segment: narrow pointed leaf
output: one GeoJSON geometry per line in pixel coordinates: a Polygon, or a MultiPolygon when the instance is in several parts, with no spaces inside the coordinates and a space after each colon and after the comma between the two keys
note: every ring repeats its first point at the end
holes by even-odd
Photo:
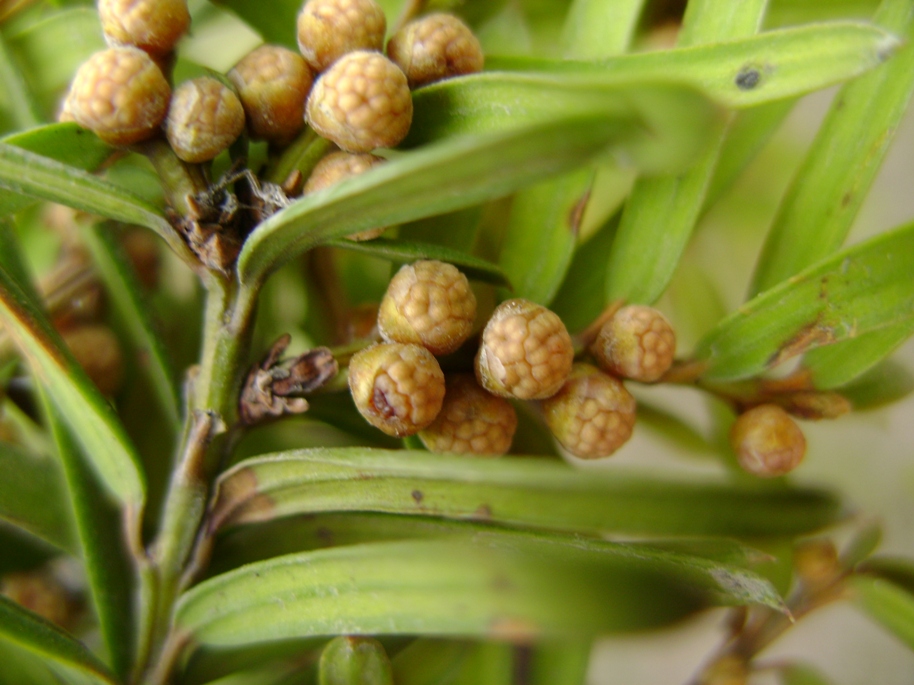
{"type": "MultiPolygon", "coordinates": [[[[889,359],[875,366],[849,384],[842,386],[840,392],[852,402],[855,411],[861,411],[883,407],[903,399],[914,392],[914,373],[904,365],[889,359]]],[[[817,376],[813,375],[814,381],[818,380],[817,376]]],[[[819,348],[823,351],[830,348],[819,348]]]]}
{"type": "Polygon", "coordinates": [[[0,442],[0,518],[26,530],[61,549],[73,553],[78,550],[67,506],[63,478],[59,464],[48,457],[28,453],[8,443],[0,442]]]}
{"type": "Polygon", "coordinates": [[[117,681],[105,667],[86,647],[49,622],[27,611],[5,597],[0,595],[0,641],[15,647],[20,654],[26,654],[37,663],[43,666],[64,682],[76,685],[112,685],[117,681]]]}
{"type": "Polygon", "coordinates": [[[834,0],[824,3],[819,0],[772,0],[766,19],[769,26],[792,25],[804,23],[828,20],[834,17],[849,17],[853,18],[870,17],[879,5],[879,0],[834,0]]]}
{"type": "Polygon", "coordinates": [[[173,368],[151,315],[148,302],[135,273],[130,265],[127,257],[117,243],[108,226],[96,224],[88,227],[82,234],[118,316],[118,320],[125,329],[137,358],[144,360],[143,369],[148,375],[156,398],[176,435],[181,421],[180,399],[173,368]]]}
{"type": "MultiPolygon", "coordinates": [[[[0,142],[15,146],[85,171],[90,171],[96,168],[112,154],[113,150],[94,135],[74,123],[64,123],[44,126],[5,137],[0,142]]],[[[26,196],[0,188],[0,216],[19,211],[35,202],[35,198],[26,196]]]]}
{"type": "MultiPolygon", "coordinates": [[[[828,255],[842,245],[890,146],[914,89],[914,46],[910,42],[883,67],[845,86],[837,96],[790,188],[775,219],[758,262],[749,295],[764,291],[828,255]]],[[[914,37],[914,8],[908,0],[885,0],[875,18],[878,24],[898,31],[909,38],[914,37]]]]}
{"type": "Polygon", "coordinates": [[[378,238],[368,241],[335,240],[327,243],[331,246],[386,259],[398,264],[410,263],[417,260],[428,259],[448,262],[459,268],[468,278],[498,285],[510,287],[510,283],[502,270],[495,264],[462,251],[436,244],[395,239],[378,238]]]}
{"type": "Polygon", "coordinates": [[[133,610],[132,566],[125,548],[125,511],[109,498],[85,454],[78,446],[74,430],[65,424],[58,409],[52,404],[47,391],[41,390],[41,400],[67,481],[68,491],[92,603],[98,620],[101,634],[108,651],[113,669],[120,676],[126,676],[130,669],[134,642],[133,635],[133,610]]]}
{"type": "MultiPolygon", "coordinates": [[[[589,202],[595,175],[595,168],[586,167],[522,190],[512,199],[510,216],[499,254],[499,262],[515,286],[511,295],[547,305],[553,300],[571,264],[584,214],[589,202]]],[[[605,58],[624,51],[628,48],[643,7],[643,0],[628,0],[610,5],[603,0],[576,0],[569,9],[563,31],[564,56],[573,58],[590,59],[605,58]]]]}
{"type": "MultiPolygon", "coordinates": [[[[671,85],[669,77],[640,80],[605,76],[601,73],[521,73],[487,72],[438,82],[415,91],[413,122],[403,146],[412,147],[457,136],[487,134],[516,130],[520,127],[602,114],[606,125],[615,128],[616,135],[611,140],[614,152],[627,163],[646,173],[670,173],[687,167],[717,129],[718,110],[691,86],[671,85]]],[[[539,138],[550,134],[530,131],[528,142],[532,145],[546,144],[539,138]]]]}
{"type": "Polygon", "coordinates": [[[64,419],[74,432],[108,489],[123,502],[139,507],[144,499],[144,483],[136,453],[114,411],[66,349],[63,342],[41,313],[6,272],[0,270],[0,317],[8,334],[30,366],[37,380],[45,388],[64,419]]]}
{"type": "Polygon", "coordinates": [[[914,650],[914,594],[891,582],[877,577],[858,575],[851,580],[854,603],[873,619],[907,645],[910,649],[914,650]]]}
{"type": "MultiPolygon", "coordinates": [[[[700,154],[692,167],[680,175],[640,179],[636,184],[625,206],[607,266],[605,291],[607,300],[652,304],[666,290],[697,222],[727,131],[717,132],[706,149],[700,154]]],[[[678,44],[687,46],[703,42],[714,42],[733,36],[750,35],[758,30],[764,15],[766,0],[736,3],[725,0],[693,0],[688,6],[678,44]]],[[[733,121],[730,113],[727,123],[733,121]]]]}
{"type": "Polygon", "coordinates": [[[574,78],[588,74],[604,83],[664,78],[697,86],[715,101],[732,108],[751,107],[812,92],[850,79],[882,64],[902,45],[898,37],[884,29],[867,23],[831,22],[766,32],[736,40],[728,36],[712,44],[681,47],[672,50],[626,55],[591,63],[520,58],[489,59],[488,68],[559,73],[574,78]]]}
{"type": "Polygon", "coordinates": [[[684,534],[781,535],[809,531],[831,522],[839,515],[838,505],[830,496],[811,490],[775,490],[710,483],[651,479],[632,474],[579,472],[553,460],[537,458],[479,460],[415,451],[391,451],[360,448],[298,450],[246,460],[222,475],[212,512],[212,528],[297,514],[327,511],[372,511],[490,521],[570,531],[684,534]]]}
{"type": "Polygon", "coordinates": [[[784,361],[813,348],[859,337],[872,332],[905,325],[914,315],[914,224],[909,224],[839,252],[751,300],[725,319],[700,342],[694,357],[707,365],[703,375],[704,380],[731,380],[756,375],[784,361]]]}
{"type": "Polygon", "coordinates": [[[491,532],[462,540],[393,542],[343,547],[285,556],[250,565],[200,583],[179,601],[175,623],[203,644],[224,645],[323,634],[394,634],[475,635],[483,637],[584,636],[598,632],[659,625],[705,600],[742,603],[749,601],[780,602],[770,585],[750,573],[684,557],[577,538],[491,532]]]}
{"type": "Polygon", "coordinates": [[[118,186],[90,174],[80,169],[44,156],[33,153],[5,142],[0,142],[0,188],[31,197],[52,201],[117,221],[147,227],[158,233],[179,256],[187,257],[189,250],[159,209],[118,186]]]}
{"type": "Polygon", "coordinates": [[[619,125],[605,117],[577,118],[564,117],[555,123],[448,141],[406,154],[324,191],[307,196],[262,223],[247,239],[238,260],[239,279],[245,284],[258,283],[281,264],[316,245],[359,231],[396,224],[475,205],[485,200],[503,196],[527,184],[585,162],[619,139],[619,125]]]}
{"type": "MultiPolygon", "coordinates": [[[[873,331],[832,346],[818,348],[810,351],[803,359],[803,368],[809,372],[815,388],[826,390],[841,387],[872,370],[914,334],[914,317],[879,330],[873,331]]],[[[903,380],[904,375],[896,380],[903,380]]]]}

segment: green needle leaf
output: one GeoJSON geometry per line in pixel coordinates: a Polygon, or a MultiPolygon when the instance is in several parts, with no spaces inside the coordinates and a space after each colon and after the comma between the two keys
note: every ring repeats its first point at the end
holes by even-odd
{"type": "Polygon", "coordinates": [[[328,241],[328,245],[338,248],[366,254],[401,264],[411,263],[418,260],[437,260],[450,263],[459,268],[468,278],[503,286],[511,287],[507,277],[497,265],[462,251],[442,245],[413,241],[387,239],[382,237],[367,241],[338,240],[328,241]]]}
{"type": "Polygon", "coordinates": [[[732,380],[754,376],[784,361],[813,348],[863,336],[871,332],[910,324],[914,314],[914,223],[878,236],[840,252],[754,298],[718,324],[697,346],[694,357],[707,365],[702,377],[709,381],[732,380]]]}
{"type": "MultiPolygon", "coordinates": [[[[766,32],[733,40],[733,35],[725,34],[712,44],[681,47],[671,50],[619,56],[597,62],[562,61],[522,58],[490,58],[486,68],[560,73],[572,78],[583,78],[585,74],[603,83],[621,83],[665,79],[697,86],[715,101],[732,108],[745,108],[805,94],[848,80],[882,64],[902,45],[894,34],[868,23],[831,22],[766,32]]],[[[742,4],[730,3],[733,8],[742,4]]]]}
{"type": "MultiPolygon", "coordinates": [[[[606,269],[606,297],[609,302],[618,300],[652,304],[666,289],[695,226],[727,131],[718,131],[711,144],[699,157],[694,166],[681,175],[638,180],[624,210],[606,269]]],[[[702,42],[715,42],[726,37],[755,33],[761,21],[767,3],[760,0],[735,4],[724,0],[693,0],[684,18],[680,44],[687,45],[702,42]]]]}
{"type": "Polygon", "coordinates": [[[880,578],[857,574],[850,582],[854,601],[863,611],[906,644],[910,649],[914,649],[914,594],[891,582],[880,578]]]}
{"type": "MultiPolygon", "coordinates": [[[[113,150],[94,135],[74,123],[64,123],[45,126],[5,137],[0,142],[15,146],[85,171],[90,171],[98,167],[112,154],[113,150]]],[[[17,212],[34,203],[36,199],[0,188],[0,216],[17,212]]]]}
{"type": "MultiPolygon", "coordinates": [[[[645,79],[622,78],[591,72],[551,74],[533,73],[488,72],[438,82],[415,91],[413,122],[403,146],[412,147],[458,136],[513,132],[524,126],[557,121],[572,127],[571,120],[601,115],[605,126],[615,130],[615,135],[606,140],[618,158],[646,173],[670,173],[687,167],[713,136],[719,122],[719,111],[692,87],[671,83],[668,75],[645,79]]],[[[544,139],[550,132],[529,130],[527,140],[529,147],[548,146],[544,139]]],[[[496,171],[496,157],[489,164],[496,171]]]]}
{"type": "MultiPolygon", "coordinates": [[[[885,157],[914,88],[914,44],[909,43],[883,67],[845,86],[835,99],[832,107],[783,201],[761,254],[750,290],[750,296],[766,290],[826,256],[841,246],[885,157]]],[[[914,8],[908,0],[885,0],[875,18],[876,23],[898,31],[909,38],[914,37],[914,8]]]]}
{"type": "Polygon", "coordinates": [[[0,642],[14,647],[18,655],[24,656],[47,669],[62,682],[78,685],[114,685],[117,681],[86,647],[49,622],[27,611],[5,597],[0,595],[0,642]]]}
{"type": "Polygon", "coordinates": [[[370,511],[488,521],[566,531],[710,535],[787,535],[810,531],[832,522],[840,515],[838,502],[820,492],[809,490],[776,490],[714,483],[648,479],[634,474],[579,472],[548,458],[519,458],[483,460],[408,450],[389,451],[365,448],[297,450],[248,460],[222,475],[211,513],[211,529],[297,514],[333,511],[370,511]]]}
{"type": "Polygon", "coordinates": [[[0,317],[8,334],[29,364],[38,383],[47,389],[51,399],[80,442],[108,489],[124,503],[139,509],[144,501],[145,487],[137,455],[117,417],[113,410],[66,348],[63,342],[38,309],[5,271],[0,270],[0,317]]]}
{"type": "Polygon", "coordinates": [[[49,457],[30,454],[10,444],[0,442],[0,518],[24,529],[61,549],[72,553],[78,550],[72,525],[66,505],[66,492],[60,465],[49,457]]]}
{"type": "Polygon", "coordinates": [[[814,387],[825,390],[843,387],[871,370],[914,334],[914,317],[893,325],[861,335],[832,346],[822,347],[812,350],[803,357],[803,368],[810,373],[814,387]]]}
{"type": "Polygon", "coordinates": [[[148,227],[160,235],[178,255],[193,261],[188,248],[159,209],[120,187],[74,167],[28,151],[5,142],[0,142],[0,189],[6,189],[19,194],[56,202],[84,211],[125,223],[148,227]]]}
{"type": "Polygon", "coordinates": [[[236,645],[263,640],[331,634],[377,634],[466,635],[507,638],[592,635],[594,631],[625,630],[661,624],[691,607],[697,598],[728,603],[760,602],[780,608],[780,600],[769,583],[749,572],[680,555],[595,540],[501,532],[481,533],[466,538],[376,543],[295,554],[259,562],[205,581],[179,599],[175,624],[205,645],[236,645]]]}
{"type": "Polygon", "coordinates": [[[520,187],[587,161],[624,136],[617,123],[606,117],[566,118],[556,122],[446,141],[400,156],[355,178],[348,179],[326,190],[307,196],[263,222],[247,239],[238,260],[238,273],[242,284],[255,285],[283,263],[317,245],[359,231],[406,222],[475,205],[485,200],[506,195],[520,187]]]}

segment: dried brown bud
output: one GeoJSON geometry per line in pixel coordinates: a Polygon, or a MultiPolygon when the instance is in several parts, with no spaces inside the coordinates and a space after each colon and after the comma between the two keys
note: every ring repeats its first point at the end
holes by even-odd
{"type": "Polygon", "coordinates": [[[600,367],[609,372],[622,377],[645,382],[657,381],[670,367],[674,359],[676,343],[675,334],[668,320],[658,310],[642,305],[630,305],[618,310],[609,321],[605,323],[591,349],[600,367]]]}
{"type": "Polygon", "coordinates": [[[542,399],[557,393],[570,372],[574,355],[573,344],[565,326],[556,314],[538,304],[522,299],[512,299],[504,302],[495,309],[483,332],[480,348],[476,358],[476,374],[480,384],[487,390],[497,395],[522,399],[542,399]]]}
{"type": "Polygon", "coordinates": [[[495,396],[480,388],[472,374],[457,374],[445,377],[446,390],[442,409],[432,424],[418,434],[429,451],[485,455],[501,455],[509,450],[517,425],[517,417],[514,408],[506,399],[495,396]]]}
{"type": "Polygon", "coordinates": [[[730,430],[730,442],[741,467],[750,473],[762,477],[773,477],[783,475],[797,467],[804,457],[806,449],[806,441],[801,429],[781,407],[770,404],[758,406],[745,412],[738,417],[730,430]]]}
{"type": "Polygon", "coordinates": [[[405,73],[412,88],[455,76],[479,72],[483,70],[484,58],[481,45],[470,29],[458,17],[445,13],[434,13],[412,21],[397,32],[387,44],[387,54],[405,73]]]}
{"type": "Polygon", "coordinates": [[[636,401],[619,380],[588,364],[579,363],[574,366],[568,379],[557,394],[543,401],[543,411],[546,422],[555,437],[570,454],[585,459],[596,459],[610,456],[631,437],[636,417],[636,401]]]}
{"type": "Polygon", "coordinates": [[[382,343],[362,350],[352,357],[349,367],[349,384],[355,405],[368,422],[388,434],[397,437],[412,435],[429,425],[440,411],[445,391],[444,376],[435,358],[424,347],[395,343],[382,343]]]}
{"type": "Polygon", "coordinates": [[[472,329],[476,313],[476,299],[465,276],[453,265],[434,260],[422,260],[402,267],[391,281],[380,307],[378,321],[379,332],[385,340],[422,345],[436,355],[445,355],[455,351],[468,337],[472,329]]]}

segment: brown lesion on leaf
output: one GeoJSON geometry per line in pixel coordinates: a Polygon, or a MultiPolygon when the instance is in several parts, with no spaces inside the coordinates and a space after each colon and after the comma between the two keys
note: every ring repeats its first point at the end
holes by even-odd
{"type": "Polygon", "coordinates": [[[592,192],[589,189],[572,207],[568,215],[568,228],[573,235],[577,236],[592,192]]]}
{"type": "Polygon", "coordinates": [[[534,643],[544,632],[540,626],[528,620],[510,617],[504,617],[493,620],[487,632],[489,639],[502,640],[518,644],[534,643]]]}
{"type": "Polygon", "coordinates": [[[239,413],[241,423],[248,426],[289,415],[301,414],[308,410],[309,405],[304,396],[323,386],[338,373],[338,364],[329,349],[322,347],[316,348],[289,360],[283,360],[282,356],[291,341],[291,336],[285,334],[276,341],[262,362],[249,372],[240,396],[239,413]]]}
{"type": "Polygon", "coordinates": [[[258,477],[252,468],[245,468],[234,472],[228,477],[220,480],[209,516],[208,530],[212,533],[227,525],[248,522],[269,520],[273,515],[276,506],[269,497],[259,492],[258,477]]]}
{"type": "Polygon", "coordinates": [[[777,352],[768,359],[767,366],[770,368],[799,355],[814,347],[835,343],[837,338],[833,329],[816,321],[802,328],[790,339],[780,346],[777,352]]]}

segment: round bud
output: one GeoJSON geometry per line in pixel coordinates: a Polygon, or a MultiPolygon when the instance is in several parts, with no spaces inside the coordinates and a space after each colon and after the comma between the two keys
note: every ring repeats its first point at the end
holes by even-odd
{"type": "Polygon", "coordinates": [[[162,56],[170,52],[181,37],[188,29],[191,20],[186,0],[98,0],[98,11],[104,33],[107,39],[115,44],[136,46],[154,56],[162,56]]]}
{"type": "Polygon", "coordinates": [[[554,313],[542,306],[523,299],[512,299],[504,302],[496,308],[484,330],[476,361],[476,375],[481,385],[492,394],[521,399],[543,399],[555,394],[563,384],[571,369],[574,353],[572,341],[561,319],[554,313]]]}
{"type": "Polygon", "coordinates": [[[318,668],[320,685],[393,685],[394,681],[391,663],[383,646],[375,638],[356,636],[338,636],[327,643],[321,654],[318,668]]]}
{"type": "Polygon", "coordinates": [[[262,45],[245,56],[229,71],[228,77],[236,88],[245,112],[250,136],[255,139],[261,139],[282,144],[292,140],[304,126],[304,107],[313,82],[313,74],[307,63],[299,54],[282,47],[270,45],[262,45]]]}
{"type": "Polygon", "coordinates": [[[543,401],[542,406],[546,422],[555,437],[568,452],[580,458],[596,459],[610,456],[631,437],[636,417],[636,402],[620,380],[588,364],[579,363],[574,366],[568,379],[557,394],[543,401]]]}
{"type": "Polygon", "coordinates": [[[444,13],[434,13],[412,21],[402,28],[387,42],[387,54],[405,73],[412,88],[455,76],[479,72],[483,70],[484,58],[480,42],[468,27],[457,17],[444,13]]]}
{"type": "Polygon", "coordinates": [[[215,78],[204,76],[184,82],[174,91],[165,124],[166,136],[176,155],[185,162],[198,163],[210,160],[226,149],[238,138],[244,127],[244,111],[238,98],[232,90],[215,78]]]}
{"type": "Polygon", "coordinates": [[[300,50],[308,64],[317,72],[324,71],[345,54],[359,50],[381,51],[386,30],[386,19],[383,10],[375,0],[307,0],[297,20],[297,39],[300,50]]]}
{"type": "Polygon", "coordinates": [[[160,69],[146,53],[134,47],[111,48],[97,53],[80,66],[75,76],[63,111],[80,125],[92,131],[105,142],[114,145],[127,145],[147,139],[157,131],[167,113],[171,90],[160,69]]]}
{"type": "Polygon", "coordinates": [[[429,351],[420,346],[396,343],[381,343],[362,350],[352,357],[349,367],[349,385],[356,407],[367,421],[387,434],[397,437],[412,435],[429,425],[440,411],[445,391],[444,376],[437,362],[429,351]]]}
{"type": "Polygon", "coordinates": [[[436,355],[445,355],[457,350],[470,335],[476,315],[476,300],[465,275],[452,265],[434,260],[422,260],[402,267],[392,279],[381,303],[378,318],[379,331],[384,340],[422,345],[436,355]]]}
{"type": "Polygon", "coordinates": [[[77,612],[76,604],[60,581],[51,573],[45,570],[30,570],[32,571],[13,572],[0,577],[0,593],[21,606],[66,629],[70,629],[77,612]]]}
{"type": "Polygon", "coordinates": [[[379,147],[391,147],[397,145],[407,134],[412,120],[413,106],[406,78],[402,71],[385,57],[377,53],[360,51],[346,54],[318,79],[307,101],[306,110],[307,121],[316,132],[335,143],[344,150],[351,152],[367,152],[379,147]]]}
{"type": "Polygon", "coordinates": [[[618,310],[610,320],[604,324],[591,348],[599,366],[609,372],[622,377],[645,382],[657,381],[670,367],[674,360],[676,341],[674,332],[668,320],[656,308],[640,305],[629,305],[618,310]]]}
{"type": "Polygon", "coordinates": [[[732,426],[730,433],[730,442],[741,467],[748,472],[761,477],[773,477],[783,475],[797,467],[804,457],[806,449],[806,441],[801,429],[783,409],[776,405],[767,404],[755,407],[740,415],[732,426]]]}
{"type": "Polygon", "coordinates": [[[77,327],[63,332],[62,336],[65,343],[69,348],[76,360],[83,368],[92,381],[105,396],[114,395],[122,386],[124,375],[124,363],[119,340],[107,326],[90,324],[77,327]]]}
{"type": "MultiPolygon", "coordinates": [[[[342,152],[334,152],[322,158],[314,168],[304,187],[304,194],[320,191],[350,177],[356,176],[385,161],[384,159],[367,153],[357,154],[342,152]]],[[[385,226],[348,235],[347,238],[358,241],[370,240],[379,237],[386,229],[385,226]]]]}
{"type": "Polygon", "coordinates": [[[465,454],[500,455],[509,451],[517,425],[517,417],[514,408],[506,399],[493,395],[480,388],[472,374],[458,374],[446,377],[446,390],[442,409],[432,424],[418,434],[420,438],[431,452],[448,452],[465,454]]]}

